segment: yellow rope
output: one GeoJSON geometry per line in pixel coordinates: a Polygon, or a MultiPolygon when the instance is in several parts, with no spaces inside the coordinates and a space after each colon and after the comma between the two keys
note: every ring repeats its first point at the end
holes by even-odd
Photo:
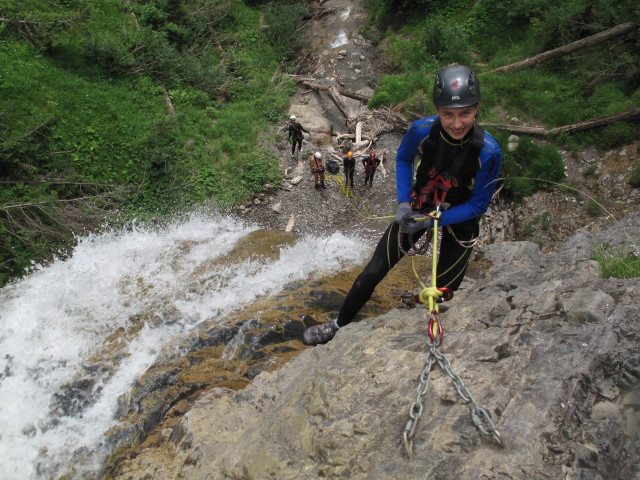
{"type": "Polygon", "coordinates": [[[365,199],[354,194],[354,193],[350,186],[346,184],[343,175],[334,174],[327,174],[326,178],[339,186],[341,191],[345,196],[349,204],[357,214],[366,220],[378,220],[395,218],[395,216],[372,216],[369,212],[370,207],[365,199]]]}

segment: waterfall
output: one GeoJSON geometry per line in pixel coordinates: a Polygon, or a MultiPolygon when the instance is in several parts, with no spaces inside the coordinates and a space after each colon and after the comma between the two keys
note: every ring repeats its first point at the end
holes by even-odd
{"type": "Polygon", "coordinates": [[[69,258],[55,260],[45,266],[36,266],[22,279],[4,287],[0,294],[0,479],[93,478],[109,453],[105,433],[117,423],[115,416],[119,398],[125,396],[137,378],[153,365],[165,347],[203,322],[211,322],[250,303],[255,297],[277,293],[290,281],[316,278],[335,273],[362,261],[367,251],[362,240],[337,233],[326,237],[293,237],[290,243],[280,246],[277,258],[260,255],[234,255],[234,248],[249,235],[259,233],[258,227],[245,224],[233,217],[218,215],[194,215],[162,227],[142,227],[91,235],[78,239],[77,246],[69,258]]]}

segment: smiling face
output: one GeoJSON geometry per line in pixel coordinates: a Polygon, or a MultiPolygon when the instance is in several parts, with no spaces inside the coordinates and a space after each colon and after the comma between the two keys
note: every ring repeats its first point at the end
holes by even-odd
{"type": "Polygon", "coordinates": [[[455,108],[449,108],[441,107],[437,108],[437,113],[440,118],[442,127],[452,139],[459,140],[463,139],[473,127],[477,112],[477,104],[471,106],[455,108]]]}

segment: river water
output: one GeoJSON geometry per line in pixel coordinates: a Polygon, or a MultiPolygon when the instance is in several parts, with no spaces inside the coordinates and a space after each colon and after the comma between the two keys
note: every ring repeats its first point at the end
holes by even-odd
{"type": "Polygon", "coordinates": [[[256,297],[277,294],[285,285],[297,280],[309,281],[352,267],[364,259],[363,240],[337,233],[323,237],[300,236],[278,246],[279,255],[237,255],[233,253],[236,245],[259,230],[232,217],[195,214],[162,227],[139,227],[122,231],[113,231],[79,238],[77,247],[69,258],[56,260],[46,266],[36,266],[25,278],[0,289],[0,478],[5,479],[84,478],[92,478],[109,453],[105,433],[114,426],[119,399],[126,396],[135,381],[156,361],[163,350],[204,322],[214,323],[227,314],[250,304],[256,297]]]}

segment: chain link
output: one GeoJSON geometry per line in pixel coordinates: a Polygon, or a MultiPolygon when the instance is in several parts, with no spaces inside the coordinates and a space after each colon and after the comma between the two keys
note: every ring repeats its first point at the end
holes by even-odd
{"type": "Polygon", "coordinates": [[[446,355],[438,350],[440,343],[439,339],[433,342],[427,339],[428,349],[425,359],[425,365],[419,377],[416,400],[410,408],[410,416],[403,433],[403,442],[408,458],[413,458],[413,441],[418,422],[423,412],[423,405],[422,400],[428,389],[431,377],[432,368],[435,363],[450,377],[458,394],[467,405],[470,411],[471,418],[475,426],[482,434],[492,437],[499,445],[503,446],[502,439],[489,414],[485,409],[478,406],[473,396],[464,384],[459,375],[454,372],[446,355]]]}

